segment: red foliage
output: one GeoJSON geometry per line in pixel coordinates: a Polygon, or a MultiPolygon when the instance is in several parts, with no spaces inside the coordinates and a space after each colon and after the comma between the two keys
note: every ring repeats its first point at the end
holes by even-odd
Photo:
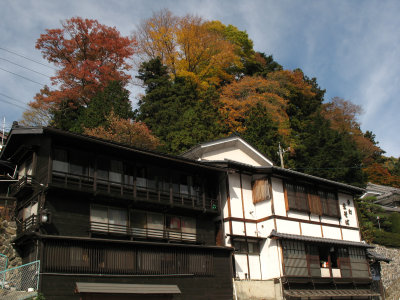
{"type": "Polygon", "coordinates": [[[41,92],[36,95],[36,107],[44,103],[57,104],[67,99],[80,105],[87,105],[94,94],[105,87],[109,81],[119,81],[126,83],[132,77],[125,72],[131,68],[131,64],[127,61],[134,53],[135,40],[128,37],[122,37],[116,28],[103,25],[96,20],[84,19],[77,17],[66,20],[63,24],[61,29],[47,29],[45,34],[41,35],[36,44],[36,48],[42,51],[43,57],[60,68],[52,79],[52,86],[57,86],[56,90],[41,92]]]}

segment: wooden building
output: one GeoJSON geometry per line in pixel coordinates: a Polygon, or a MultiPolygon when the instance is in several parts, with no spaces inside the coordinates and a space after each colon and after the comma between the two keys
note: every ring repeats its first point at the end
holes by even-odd
{"type": "Polygon", "coordinates": [[[362,193],[363,189],[274,166],[274,164],[237,135],[199,145],[184,153],[184,157],[225,168],[227,172],[226,181],[221,182],[222,207],[224,220],[225,245],[235,247],[234,262],[235,290],[239,299],[369,299],[379,295],[379,291],[374,290],[366,250],[372,247],[361,240],[356,208],[353,198],[362,193]]]}
{"type": "Polygon", "coordinates": [[[134,148],[100,139],[66,132],[46,127],[33,128],[13,127],[6,145],[1,153],[0,159],[18,166],[18,181],[10,187],[10,197],[15,197],[18,232],[15,244],[25,263],[39,259],[41,263],[40,290],[48,300],[75,299],[232,299],[232,248],[223,245],[222,232],[221,198],[218,185],[224,178],[225,170],[220,167],[187,159],[134,148]]]}

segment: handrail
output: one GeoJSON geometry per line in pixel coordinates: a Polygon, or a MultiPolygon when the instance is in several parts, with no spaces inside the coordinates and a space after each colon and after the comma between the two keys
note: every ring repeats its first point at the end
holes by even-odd
{"type": "Polygon", "coordinates": [[[177,241],[194,242],[198,242],[198,235],[194,233],[191,233],[179,231],[169,230],[153,228],[145,228],[131,227],[126,225],[114,224],[100,222],[90,221],[90,231],[93,232],[105,233],[114,234],[120,234],[133,237],[131,238],[157,239],[161,239],[177,241]]]}
{"type": "Polygon", "coordinates": [[[25,175],[22,177],[16,182],[10,186],[11,192],[11,194],[15,194],[16,193],[22,188],[25,186],[30,186],[34,179],[35,178],[31,175],[25,175]]]}
{"type": "Polygon", "coordinates": [[[171,187],[168,191],[155,187],[144,186],[138,185],[136,181],[131,184],[127,184],[122,182],[118,182],[86,176],[72,174],[70,173],[53,170],[53,184],[60,184],[66,187],[71,186],[95,192],[103,192],[115,194],[119,194],[121,196],[127,196],[135,199],[156,200],[154,201],[169,203],[175,205],[179,205],[196,208],[201,208],[216,211],[218,210],[218,199],[205,196],[206,195],[192,195],[184,193],[180,193],[174,192],[171,187]]]}

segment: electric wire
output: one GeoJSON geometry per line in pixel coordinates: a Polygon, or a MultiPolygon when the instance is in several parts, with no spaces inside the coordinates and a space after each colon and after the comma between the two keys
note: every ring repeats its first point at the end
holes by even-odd
{"type": "Polygon", "coordinates": [[[38,82],[29,78],[16,73],[10,71],[2,68],[0,66],[0,70],[2,70],[6,72],[10,73],[14,75],[22,78],[26,80],[42,86],[45,86],[45,84],[41,83],[38,82]]]}
{"type": "Polygon", "coordinates": [[[27,104],[23,101],[12,97],[0,92],[0,95],[7,98],[11,100],[13,100],[20,103],[24,105],[25,105],[27,104]]]}
{"type": "Polygon", "coordinates": [[[0,97],[0,100],[1,102],[6,103],[10,105],[12,105],[25,110],[27,108],[22,106],[22,105],[8,101],[4,99],[1,99],[0,97]]]}
{"type": "Polygon", "coordinates": [[[7,62],[18,66],[22,68],[26,69],[30,71],[38,74],[48,78],[52,78],[51,77],[47,75],[42,73],[29,68],[14,62],[4,58],[0,57],[0,60],[8,61],[7,62]]]}
{"type": "Polygon", "coordinates": [[[25,59],[36,63],[51,69],[58,71],[58,69],[45,64],[32,59],[24,56],[12,51],[8,50],[4,48],[0,47],[0,50],[2,50],[10,53],[23,58],[25,59]]]}

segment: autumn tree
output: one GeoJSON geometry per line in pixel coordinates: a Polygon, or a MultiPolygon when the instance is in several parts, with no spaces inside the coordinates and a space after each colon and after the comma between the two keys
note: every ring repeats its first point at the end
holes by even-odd
{"type": "Polygon", "coordinates": [[[155,135],[159,137],[163,144],[162,150],[171,153],[178,154],[194,145],[198,143],[207,141],[220,136],[223,132],[218,111],[218,95],[212,87],[204,91],[199,90],[197,84],[187,77],[176,77],[173,79],[169,78],[167,67],[162,64],[161,59],[157,58],[144,63],[139,70],[138,78],[142,80],[146,90],[146,94],[138,101],[137,118],[146,123],[155,135]]]}
{"type": "Polygon", "coordinates": [[[36,43],[36,48],[42,52],[43,57],[59,69],[51,79],[54,89],[41,90],[35,97],[35,101],[30,104],[33,108],[44,104],[51,105],[55,110],[64,105],[72,107],[86,107],[97,93],[105,88],[111,80],[121,82],[124,87],[131,77],[127,72],[132,67],[128,60],[134,53],[135,39],[121,36],[117,29],[100,24],[97,20],[85,19],[77,17],[69,19],[62,23],[62,27],[57,29],[47,29],[45,34],[42,34],[36,43]]]}
{"type": "Polygon", "coordinates": [[[323,109],[322,113],[327,120],[329,120],[332,128],[342,133],[349,133],[352,137],[362,155],[364,164],[368,165],[375,162],[384,152],[383,150],[378,147],[373,134],[368,132],[365,134],[361,131],[360,124],[357,119],[362,112],[361,107],[339,97],[335,97],[329,102],[323,105],[323,109]]]}
{"type": "Polygon", "coordinates": [[[93,128],[84,128],[84,132],[85,134],[112,141],[122,143],[140,148],[155,150],[160,144],[159,139],[153,135],[146,125],[142,122],[136,122],[131,119],[127,119],[121,118],[116,115],[112,112],[107,116],[106,121],[107,125],[93,128]]]}
{"type": "Polygon", "coordinates": [[[281,135],[288,136],[289,132],[289,120],[286,112],[287,100],[286,96],[288,91],[281,87],[280,83],[274,80],[270,80],[260,77],[245,77],[240,80],[232,83],[222,88],[220,97],[221,103],[220,112],[225,118],[226,124],[230,132],[236,132],[241,133],[246,130],[245,120],[250,110],[259,104],[265,107],[269,113],[272,120],[278,124],[281,135]]]}
{"type": "Polygon", "coordinates": [[[137,52],[141,58],[141,62],[147,61],[159,57],[163,65],[166,65],[168,71],[172,76],[189,77],[201,87],[204,89],[211,85],[220,85],[234,79],[234,75],[230,71],[242,67],[242,62],[240,58],[240,46],[234,42],[233,38],[228,38],[229,32],[235,31],[236,35],[239,31],[231,28],[221,31],[216,29],[215,23],[205,21],[200,17],[191,15],[187,15],[183,17],[174,16],[169,10],[162,10],[153,14],[152,17],[143,21],[133,35],[138,42],[137,52]]]}

